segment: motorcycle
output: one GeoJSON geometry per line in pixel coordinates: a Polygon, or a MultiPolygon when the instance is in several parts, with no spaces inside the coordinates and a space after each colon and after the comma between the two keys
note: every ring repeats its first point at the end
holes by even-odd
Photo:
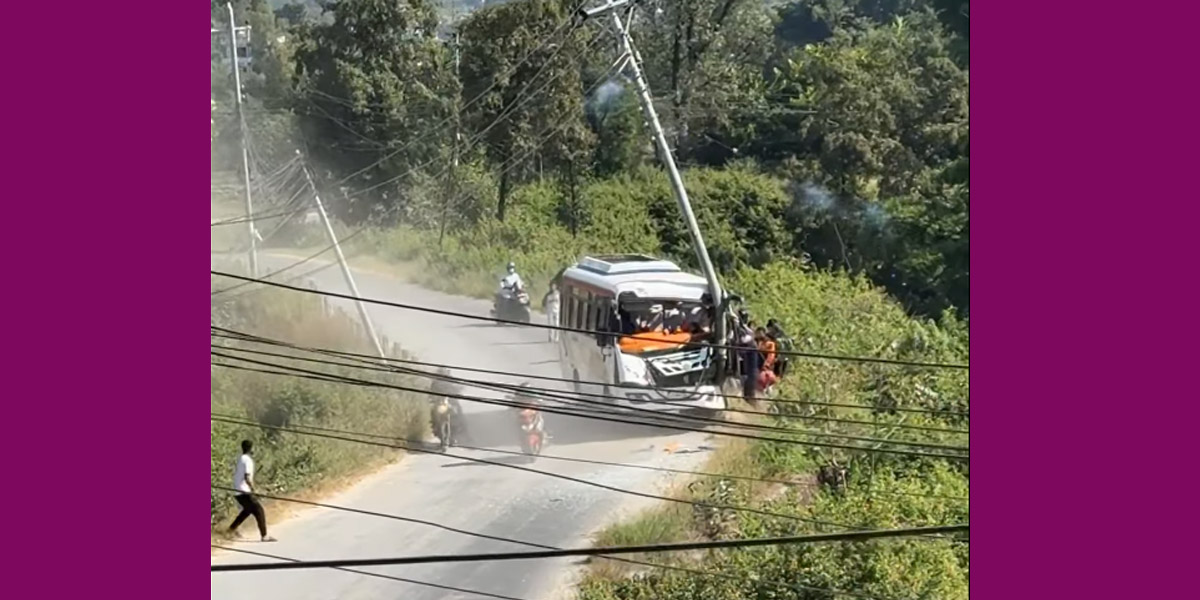
{"type": "Polygon", "coordinates": [[[524,289],[511,290],[505,289],[496,295],[491,313],[491,317],[503,320],[525,323],[531,322],[530,297],[524,289]]]}
{"type": "Polygon", "coordinates": [[[534,409],[527,408],[520,411],[520,424],[521,428],[520,443],[523,452],[533,456],[539,455],[546,438],[543,418],[541,413],[534,409]]]}
{"type": "Polygon", "coordinates": [[[440,446],[440,450],[444,452],[448,447],[454,444],[454,428],[452,422],[454,412],[447,398],[443,398],[434,406],[433,425],[434,435],[438,438],[440,446]]]}

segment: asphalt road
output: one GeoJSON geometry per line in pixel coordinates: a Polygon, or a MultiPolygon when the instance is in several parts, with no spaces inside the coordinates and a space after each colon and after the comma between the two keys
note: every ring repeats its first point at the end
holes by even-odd
{"type": "MultiPolygon", "coordinates": [[[[476,533],[559,547],[586,546],[593,531],[646,505],[647,500],[547,476],[420,453],[376,473],[345,492],[324,500],[328,503],[425,520],[476,533]]],[[[492,562],[365,568],[360,570],[411,582],[329,569],[211,574],[211,598],[226,600],[306,600],[510,598],[541,600],[568,596],[577,558],[552,560],[492,562]]],[[[278,543],[260,543],[251,522],[242,527],[247,540],[232,544],[237,548],[294,559],[321,559],[516,551],[529,547],[394,520],[314,507],[270,528],[278,543]]],[[[519,382],[521,373],[560,376],[555,346],[547,341],[547,332],[372,305],[368,310],[380,334],[426,361],[502,370],[519,375],[506,382],[519,382]]],[[[555,439],[544,450],[549,455],[686,469],[698,468],[713,442],[705,434],[676,432],[547,414],[547,425],[555,439]]],[[[398,281],[382,273],[357,270],[356,283],[364,296],[487,316],[491,303],[438,293],[398,281]]],[[[653,493],[663,492],[670,481],[666,474],[643,470],[572,463],[542,458],[527,466],[601,483],[653,493]]],[[[511,417],[502,407],[465,403],[473,445],[514,451],[511,417]]],[[[308,277],[322,290],[349,293],[339,270],[334,266],[308,277]]],[[[212,563],[263,562],[271,559],[221,551],[213,556],[212,563]]],[[[453,450],[464,455],[525,465],[524,459],[479,451],[453,450]]],[[[259,267],[265,272],[286,266],[292,259],[263,255],[259,267]]],[[[500,393],[471,390],[472,394],[499,397],[500,393]]],[[[487,378],[478,374],[454,372],[463,377],[487,378]]],[[[347,302],[332,300],[350,311],[354,308],[347,302]]]]}

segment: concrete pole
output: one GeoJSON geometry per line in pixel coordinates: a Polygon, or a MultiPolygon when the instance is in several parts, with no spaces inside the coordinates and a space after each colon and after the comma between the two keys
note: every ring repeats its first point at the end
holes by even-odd
{"type": "Polygon", "coordinates": [[[330,242],[335,251],[345,282],[350,290],[352,295],[355,299],[357,310],[366,332],[381,358],[388,358],[383,348],[379,337],[368,314],[365,303],[361,301],[361,297],[350,269],[347,263],[329,219],[321,201],[319,195],[306,165],[302,161],[301,165],[309,187],[313,190],[315,202],[330,242]]]}

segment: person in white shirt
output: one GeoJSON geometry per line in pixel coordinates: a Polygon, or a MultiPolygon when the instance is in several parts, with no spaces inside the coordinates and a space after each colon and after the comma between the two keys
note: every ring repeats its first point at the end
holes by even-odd
{"type": "Polygon", "coordinates": [[[504,297],[510,297],[509,294],[514,293],[524,287],[521,278],[517,273],[515,267],[515,263],[509,262],[507,266],[507,275],[501,279],[501,293],[509,292],[504,297]]]}
{"type": "Polygon", "coordinates": [[[234,535],[240,526],[250,515],[254,516],[262,541],[267,542],[276,541],[268,535],[267,530],[265,512],[260,502],[254,496],[254,462],[252,456],[253,443],[249,440],[242,440],[241,445],[242,453],[235,464],[233,480],[233,486],[237,493],[235,497],[242,509],[228,529],[234,535]]]}
{"type": "MultiPolygon", "coordinates": [[[[543,300],[543,304],[547,317],[548,324],[552,327],[559,327],[559,312],[561,303],[560,294],[558,287],[557,282],[551,281],[549,290],[543,300]]],[[[548,329],[550,342],[558,341],[559,333],[557,329],[548,329]]]]}

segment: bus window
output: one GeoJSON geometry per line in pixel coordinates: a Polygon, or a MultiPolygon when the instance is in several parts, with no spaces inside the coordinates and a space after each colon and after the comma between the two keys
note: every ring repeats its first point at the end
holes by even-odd
{"type": "Polygon", "coordinates": [[[572,288],[568,286],[560,288],[560,299],[561,307],[560,324],[565,327],[570,327],[572,314],[571,300],[572,288]]]}
{"type": "Polygon", "coordinates": [[[577,329],[586,329],[586,302],[582,292],[576,290],[572,297],[572,301],[574,305],[573,327],[577,329]]]}
{"type": "Polygon", "coordinates": [[[590,292],[588,292],[585,307],[585,323],[584,328],[589,331],[595,331],[597,322],[596,315],[596,300],[594,295],[590,292]]]}

